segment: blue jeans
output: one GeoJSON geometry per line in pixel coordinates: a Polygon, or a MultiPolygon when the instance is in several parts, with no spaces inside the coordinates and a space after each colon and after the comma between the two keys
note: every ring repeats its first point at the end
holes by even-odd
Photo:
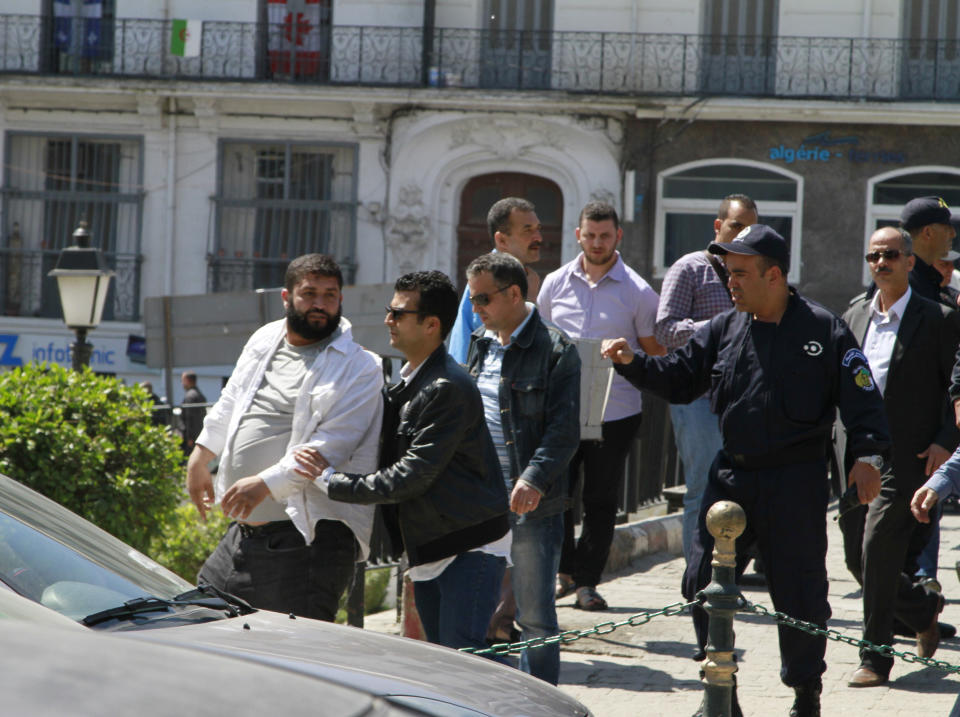
{"type": "Polygon", "coordinates": [[[431,580],[414,582],[415,603],[428,641],[456,649],[467,647],[487,649],[486,636],[487,628],[498,601],[506,560],[477,550],[459,554],[440,575],[431,580]]]}
{"type": "MultiPolygon", "coordinates": [[[[511,512],[513,577],[513,586],[517,607],[516,621],[520,626],[523,640],[556,635],[559,631],[555,602],[555,580],[559,565],[564,532],[563,513],[532,519],[526,515],[520,516],[511,512]]],[[[560,650],[559,643],[522,651],[520,658],[520,670],[555,685],[559,682],[560,650]]]]}
{"type": "Polygon", "coordinates": [[[942,501],[938,502],[930,512],[930,518],[931,526],[929,539],[916,559],[917,569],[913,577],[917,579],[929,577],[936,579],[938,570],[940,539],[940,519],[942,512],[942,501]]]}
{"type": "Polygon", "coordinates": [[[683,548],[685,559],[689,564],[691,548],[696,527],[701,497],[706,486],[711,465],[723,445],[717,416],[711,412],[708,397],[703,396],[689,404],[670,404],[670,411],[676,443],[683,467],[686,487],[682,533],[683,548]]]}

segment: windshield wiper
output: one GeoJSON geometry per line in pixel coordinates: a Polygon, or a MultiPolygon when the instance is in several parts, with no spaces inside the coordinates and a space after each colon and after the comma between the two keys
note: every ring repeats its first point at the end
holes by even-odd
{"type": "Polygon", "coordinates": [[[174,600],[186,600],[195,599],[197,595],[213,595],[238,609],[239,614],[250,614],[257,611],[248,602],[211,584],[201,584],[196,588],[176,596],[174,600]]]}
{"type": "Polygon", "coordinates": [[[127,601],[122,605],[88,615],[80,621],[87,626],[93,626],[114,619],[128,618],[137,615],[150,612],[163,611],[173,607],[190,606],[199,606],[221,611],[229,611],[231,618],[241,614],[235,607],[220,597],[210,598],[184,599],[176,598],[172,600],[153,597],[140,597],[127,601]]]}

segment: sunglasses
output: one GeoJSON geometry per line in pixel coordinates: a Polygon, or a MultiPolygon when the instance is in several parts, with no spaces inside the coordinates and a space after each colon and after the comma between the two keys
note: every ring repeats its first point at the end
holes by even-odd
{"type": "Polygon", "coordinates": [[[493,291],[495,292],[477,294],[470,296],[470,301],[473,306],[482,307],[487,306],[491,301],[493,296],[510,288],[510,286],[506,286],[493,291]]]}
{"type": "Polygon", "coordinates": [[[891,261],[898,259],[902,253],[900,249],[887,249],[880,251],[874,251],[866,254],[865,257],[866,261],[870,263],[877,263],[881,257],[886,260],[891,261]]]}
{"type": "Polygon", "coordinates": [[[393,321],[397,321],[405,314],[421,314],[420,310],[416,309],[411,309],[395,308],[387,305],[385,308],[386,313],[393,321]]]}

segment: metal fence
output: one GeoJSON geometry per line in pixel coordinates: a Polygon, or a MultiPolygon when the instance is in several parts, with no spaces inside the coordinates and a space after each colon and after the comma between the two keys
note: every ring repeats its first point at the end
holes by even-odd
{"type": "MultiPolygon", "coordinates": [[[[55,32],[51,18],[29,15],[0,15],[0,72],[210,80],[266,80],[326,84],[556,90],[613,94],[762,96],[840,99],[960,100],[960,40],[921,40],[826,37],[719,37],[708,35],[653,33],[512,31],[453,28],[394,27],[321,25],[309,28],[303,37],[291,38],[287,24],[216,21],[203,22],[199,56],[183,57],[170,54],[171,20],[120,18],[102,21],[97,28],[96,41],[86,46],[66,43],[55,32]]],[[[85,18],[73,18],[68,37],[83,37],[85,18]]]]}

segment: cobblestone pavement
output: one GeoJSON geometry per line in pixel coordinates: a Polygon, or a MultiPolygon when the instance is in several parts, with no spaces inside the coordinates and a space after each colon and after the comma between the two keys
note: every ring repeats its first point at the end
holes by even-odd
{"type": "MultiPolygon", "coordinates": [[[[651,717],[692,715],[699,705],[703,690],[699,677],[699,664],[690,660],[696,647],[689,616],[654,617],[647,625],[620,628],[611,634],[579,640],[563,647],[560,688],[588,706],[597,717],[651,717]]],[[[822,703],[823,717],[859,714],[904,716],[951,715],[960,692],[960,676],[897,660],[888,687],[851,689],[845,684],[860,662],[856,647],[829,640],[822,703]]],[[[611,607],[605,612],[586,612],[574,609],[572,596],[558,602],[558,613],[562,629],[584,629],[605,621],[620,621],[639,612],[658,609],[680,600],[679,588],[683,565],[682,557],[663,552],[639,558],[597,587],[611,607]]],[[[776,627],[771,619],[751,614],[737,614],[735,627],[738,662],[738,695],[745,716],[788,715],[794,693],[780,682],[776,627]]],[[[828,626],[856,638],[861,637],[862,613],[859,588],[843,564],[841,537],[831,509],[828,519],[830,540],[828,568],[833,616],[828,626]]],[[[942,522],[940,577],[947,598],[942,620],[960,625],[960,586],[954,565],[960,558],[960,513],[948,512],[942,522]]],[[[960,666],[960,639],[943,641],[935,657],[960,666]]],[[[394,619],[382,613],[367,620],[368,629],[397,631],[394,619]]],[[[773,608],[764,587],[742,587],[746,599],[773,608]]],[[[893,646],[899,651],[915,651],[914,641],[899,637],[893,646]]]]}
{"type": "MultiPolygon", "coordinates": [[[[692,715],[701,702],[702,687],[698,677],[699,665],[690,659],[696,647],[689,616],[657,617],[644,626],[623,628],[603,637],[583,639],[564,647],[562,655],[561,688],[591,708],[597,717],[649,715],[692,715]]],[[[858,648],[828,640],[822,702],[823,717],[859,714],[902,716],[950,715],[960,690],[960,676],[897,660],[887,687],[853,689],[845,684],[859,663],[858,648]]],[[[561,600],[557,608],[563,629],[582,629],[605,620],[620,621],[637,612],[659,608],[681,599],[679,587],[684,565],[682,558],[661,553],[641,558],[598,588],[611,607],[607,612],[589,613],[573,609],[573,598],[561,600]]],[[[770,618],[740,613],[735,621],[739,700],[745,716],[788,715],[794,692],[779,681],[780,664],[776,628],[770,618]]],[[[828,569],[833,616],[828,626],[856,638],[861,637],[862,611],[859,587],[844,566],[841,538],[830,511],[828,569]]],[[[947,600],[941,620],[960,624],[960,586],[954,565],[960,558],[960,513],[946,513],[942,523],[940,577],[947,600]]],[[[943,641],[935,657],[960,666],[960,639],[943,641]]],[[[773,608],[764,587],[742,587],[746,599],[773,608]]],[[[893,646],[899,651],[915,651],[915,641],[899,637],[893,646]]]]}

